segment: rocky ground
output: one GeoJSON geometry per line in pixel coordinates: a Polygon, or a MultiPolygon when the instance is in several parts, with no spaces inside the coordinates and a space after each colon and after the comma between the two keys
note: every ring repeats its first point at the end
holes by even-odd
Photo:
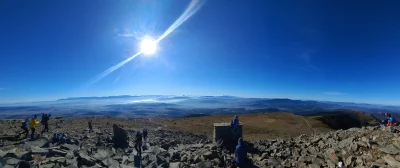
{"type": "MultiPolygon", "coordinates": [[[[113,123],[100,123],[103,127],[95,127],[94,131],[89,133],[83,121],[80,128],[78,124],[70,125],[63,125],[63,129],[54,129],[49,133],[44,133],[39,139],[32,141],[14,139],[10,133],[19,129],[15,127],[20,121],[8,120],[1,120],[0,125],[11,128],[1,130],[0,132],[3,137],[0,143],[0,166],[7,167],[25,166],[50,168],[57,167],[134,167],[134,157],[137,153],[134,147],[134,137],[137,127],[122,125],[117,122],[113,123]],[[52,132],[61,132],[68,133],[69,140],[64,144],[51,143],[52,132]]],[[[400,136],[396,133],[389,133],[378,127],[362,127],[328,132],[315,135],[303,135],[292,138],[277,139],[252,142],[247,142],[249,157],[253,163],[252,167],[327,167],[332,168],[337,167],[341,160],[346,167],[400,167],[400,136]]],[[[144,144],[144,149],[141,160],[141,167],[169,167],[173,168],[186,167],[224,167],[233,160],[232,150],[218,144],[212,143],[210,137],[203,134],[197,134],[168,130],[158,127],[151,122],[146,124],[150,129],[148,142],[144,144]]]]}

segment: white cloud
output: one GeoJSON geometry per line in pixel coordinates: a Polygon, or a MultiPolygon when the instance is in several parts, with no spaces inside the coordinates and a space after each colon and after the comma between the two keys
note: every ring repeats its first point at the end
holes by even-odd
{"type": "Polygon", "coordinates": [[[322,94],[331,95],[337,95],[337,96],[341,95],[345,95],[347,93],[337,92],[325,92],[322,94]]]}

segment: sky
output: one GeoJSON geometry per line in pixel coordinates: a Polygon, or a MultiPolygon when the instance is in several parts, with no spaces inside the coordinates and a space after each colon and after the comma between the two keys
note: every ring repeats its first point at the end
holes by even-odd
{"type": "Polygon", "coordinates": [[[289,98],[295,99],[322,100],[400,105],[400,79],[398,75],[400,71],[400,1],[344,0],[280,0],[209,0],[193,15],[166,37],[158,43],[158,50],[154,55],[146,56],[140,55],[99,81],[88,85],[92,79],[107,69],[139,52],[138,42],[146,35],[157,38],[182,14],[190,1],[184,0],[163,1],[159,0],[146,0],[82,1],[78,0],[60,1],[47,0],[29,1],[14,0],[0,2],[0,102],[33,101],[52,100],[68,97],[91,96],[128,95],[230,95],[246,97],[289,98]]]}

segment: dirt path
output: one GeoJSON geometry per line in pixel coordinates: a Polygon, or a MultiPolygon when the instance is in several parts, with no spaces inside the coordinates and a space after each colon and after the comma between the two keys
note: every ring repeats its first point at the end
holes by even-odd
{"type": "Polygon", "coordinates": [[[300,116],[306,123],[311,130],[313,131],[314,135],[316,135],[316,132],[311,126],[306,119],[302,116],[300,116]]]}

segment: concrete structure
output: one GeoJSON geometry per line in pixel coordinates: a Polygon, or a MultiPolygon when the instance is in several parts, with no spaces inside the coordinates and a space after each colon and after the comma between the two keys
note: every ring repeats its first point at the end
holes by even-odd
{"type": "MultiPolygon", "coordinates": [[[[231,128],[231,124],[229,123],[214,123],[213,141],[213,142],[217,142],[220,139],[224,141],[224,143],[225,143],[229,142],[233,140],[233,134],[231,128]]],[[[242,124],[239,124],[238,130],[239,136],[240,137],[242,137],[242,124]]]]}

